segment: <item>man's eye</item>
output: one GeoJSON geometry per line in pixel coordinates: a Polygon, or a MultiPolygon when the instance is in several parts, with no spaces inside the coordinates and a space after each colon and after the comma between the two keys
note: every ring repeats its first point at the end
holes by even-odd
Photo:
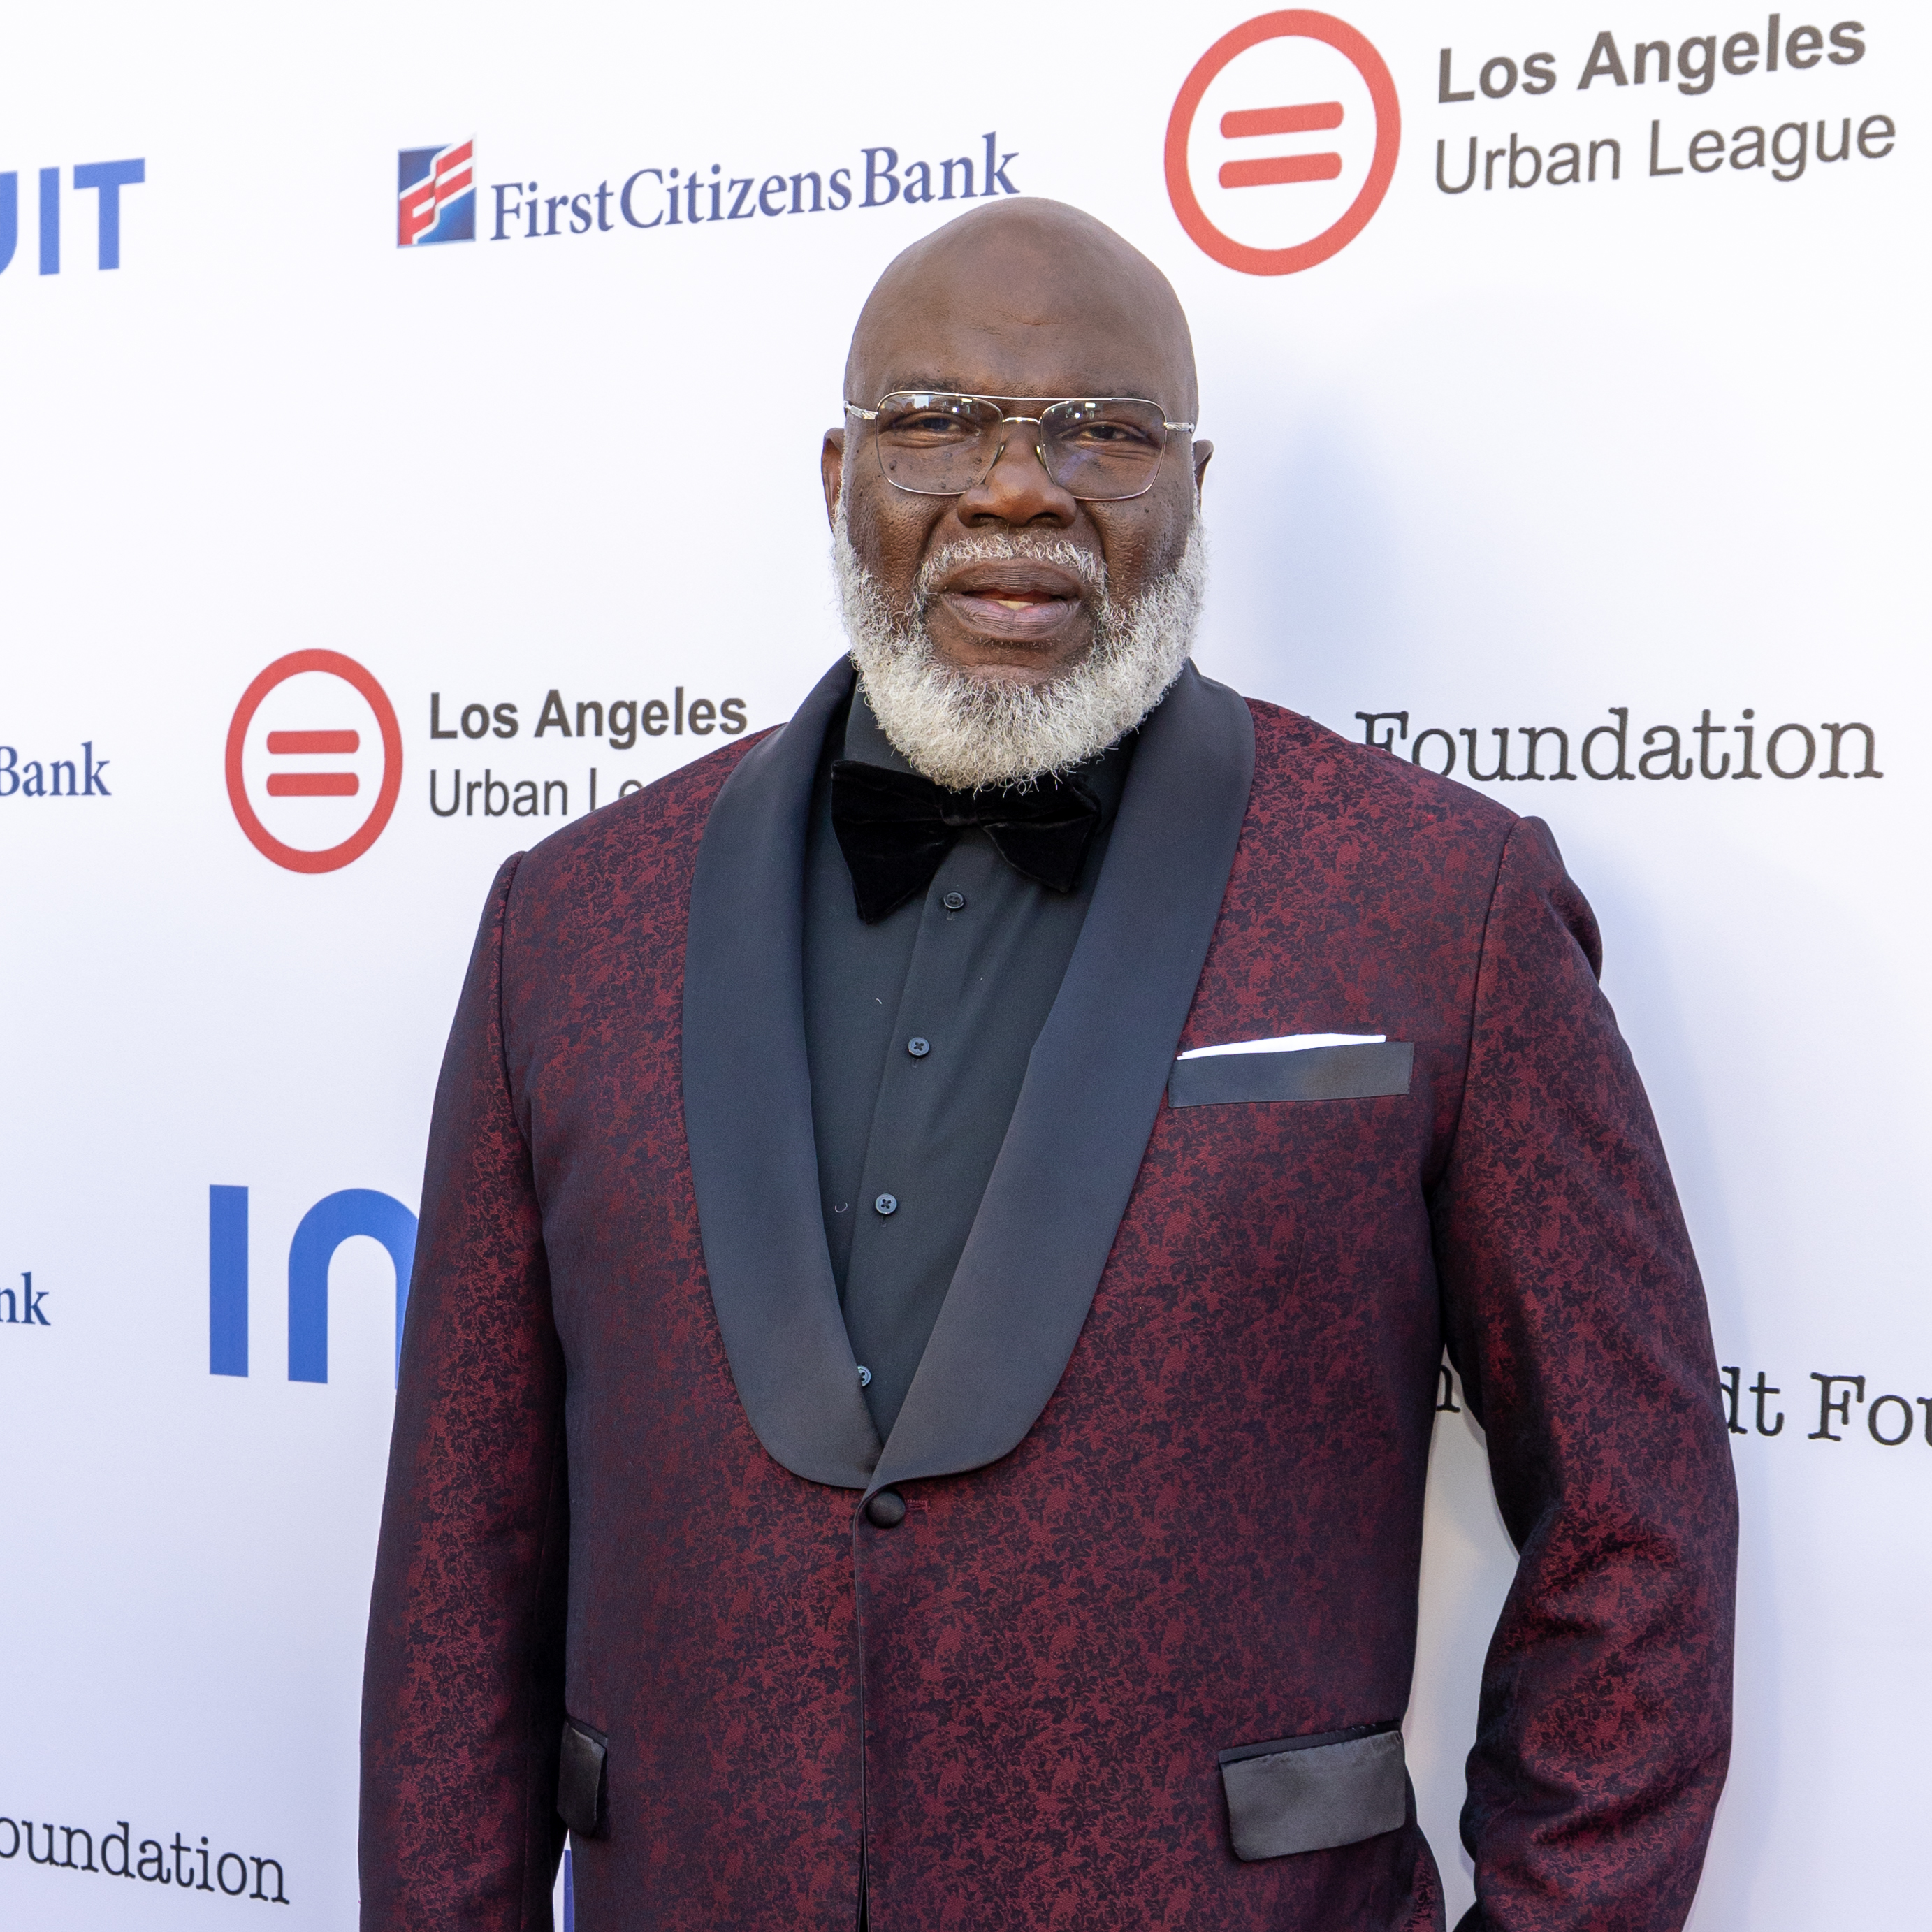
{"type": "Polygon", "coordinates": [[[930,412],[898,418],[887,426],[887,433],[896,436],[909,436],[925,440],[970,436],[976,433],[976,426],[958,417],[940,412],[930,412]]]}
{"type": "Polygon", "coordinates": [[[1150,440],[1144,431],[1132,424],[1097,420],[1078,424],[1068,432],[1066,440],[1078,447],[1124,452],[1150,446],[1150,440]]]}

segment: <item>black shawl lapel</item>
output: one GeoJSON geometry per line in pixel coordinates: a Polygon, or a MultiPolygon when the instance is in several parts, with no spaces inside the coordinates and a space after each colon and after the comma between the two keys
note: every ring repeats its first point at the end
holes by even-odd
{"type": "Polygon", "coordinates": [[[747,752],[718,794],[705,826],[696,863],[688,919],[682,1016],[682,1072],[686,1122],[706,1270],[731,1372],[748,1420],[763,1446],[785,1468],[814,1482],[864,1490],[880,1454],[879,1438],[862,1394],[832,1273],[819,1196],[802,1006],[802,913],[807,826],[816,766],[830,721],[851,692],[854,670],[843,659],[819,682],[788,724],[747,752]]]}
{"type": "Polygon", "coordinates": [[[940,1317],[870,1486],[976,1468],[1009,1454],[1029,1431],[1059,1382],[1087,1315],[1135,1182],[1216,922],[1247,807],[1254,767],[1254,725],[1245,701],[1228,688],[1202,678],[1190,665],[1144,728],[1102,871],[1060,993],[1034,1048],[1011,1124],[940,1317]]]}

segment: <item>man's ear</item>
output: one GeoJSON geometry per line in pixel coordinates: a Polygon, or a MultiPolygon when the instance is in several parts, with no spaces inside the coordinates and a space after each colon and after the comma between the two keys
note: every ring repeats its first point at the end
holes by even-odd
{"type": "Polygon", "coordinates": [[[829,524],[835,523],[842,485],[845,432],[842,426],[826,431],[821,448],[821,476],[829,524]]]}
{"type": "Polygon", "coordinates": [[[1192,445],[1192,460],[1196,492],[1198,500],[1202,490],[1204,472],[1213,453],[1214,446],[1210,441],[1196,440],[1192,445]]]}

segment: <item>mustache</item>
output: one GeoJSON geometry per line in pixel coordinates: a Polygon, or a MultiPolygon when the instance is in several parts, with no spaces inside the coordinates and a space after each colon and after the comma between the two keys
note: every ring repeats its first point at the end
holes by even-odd
{"type": "Polygon", "coordinates": [[[1108,602],[1108,574],[1105,561],[1067,539],[1022,529],[980,532],[949,542],[929,556],[922,565],[912,590],[912,610],[922,620],[930,608],[941,580],[958,568],[980,562],[1024,560],[1047,563],[1077,577],[1093,602],[1104,607],[1108,602]]]}

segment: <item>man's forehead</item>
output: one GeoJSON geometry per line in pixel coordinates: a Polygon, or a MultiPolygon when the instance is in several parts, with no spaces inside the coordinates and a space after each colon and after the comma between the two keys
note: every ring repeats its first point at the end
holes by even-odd
{"type": "Polygon", "coordinates": [[[1172,404],[1178,400],[1166,394],[1185,381],[1173,343],[1154,328],[1098,326],[1079,319],[1021,322],[1010,316],[973,320],[957,315],[895,317],[904,326],[881,328],[855,356],[855,371],[877,394],[850,400],[867,403],[895,390],[946,390],[1007,398],[1113,395],[1148,396],[1172,404]]]}
{"type": "Polygon", "coordinates": [[[848,400],[865,405],[896,389],[941,388],[1004,398],[1120,394],[1148,396],[1174,413],[1191,414],[1195,380],[1187,323],[1170,286],[1154,264],[1090,216],[1054,202],[1020,201],[963,215],[902,254],[888,267],[868,298],[855,333],[848,366],[848,400]]]}

